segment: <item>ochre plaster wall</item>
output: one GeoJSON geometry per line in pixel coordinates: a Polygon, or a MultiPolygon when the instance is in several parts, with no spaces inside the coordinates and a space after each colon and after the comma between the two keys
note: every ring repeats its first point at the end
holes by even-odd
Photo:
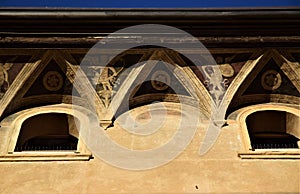
{"type": "Polygon", "coordinates": [[[124,170],[110,165],[97,158],[87,161],[80,161],[38,162],[0,162],[0,193],[184,193],[197,193],[216,192],[220,193],[241,192],[291,192],[296,193],[300,192],[299,188],[300,178],[300,161],[289,159],[240,159],[237,155],[242,145],[238,124],[233,122],[228,126],[223,128],[217,141],[209,152],[201,157],[198,153],[199,147],[204,136],[205,132],[202,128],[199,128],[190,145],[174,160],[163,166],[149,170],[137,171],[124,170]]]}

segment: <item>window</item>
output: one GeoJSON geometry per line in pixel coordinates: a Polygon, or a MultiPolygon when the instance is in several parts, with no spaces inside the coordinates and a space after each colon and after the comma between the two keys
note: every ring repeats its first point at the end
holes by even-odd
{"type": "Polygon", "coordinates": [[[78,139],[75,137],[69,134],[69,131],[79,131],[76,129],[68,129],[71,127],[76,127],[76,125],[70,125],[68,124],[75,121],[73,116],[61,113],[45,113],[47,114],[42,114],[31,117],[24,121],[21,128],[16,147],[15,146],[15,151],[56,151],[71,150],[76,151],[77,147],[78,139]]]}
{"type": "MultiPolygon", "coordinates": [[[[248,128],[251,144],[252,150],[259,149],[280,149],[295,148],[299,148],[297,142],[298,144],[299,139],[289,133],[297,129],[289,129],[287,124],[293,120],[297,119],[295,115],[282,111],[267,110],[255,112],[248,116],[246,120],[247,130],[248,128]]],[[[300,126],[298,126],[290,126],[296,128],[300,126]]]]}
{"type": "Polygon", "coordinates": [[[89,114],[88,110],[82,107],[78,107],[74,105],[66,104],[58,104],[56,105],[50,105],[23,110],[7,117],[1,121],[0,126],[1,124],[0,138],[3,140],[0,144],[0,161],[49,161],[56,160],[54,161],[67,160],[88,160],[91,158],[91,154],[83,142],[76,125],[84,126],[81,122],[82,119],[86,119],[85,116],[89,114]]]}
{"type": "Polygon", "coordinates": [[[278,103],[269,103],[265,104],[260,104],[242,108],[229,115],[228,120],[234,120],[238,122],[242,139],[243,147],[238,154],[242,159],[250,159],[254,158],[257,159],[262,158],[266,159],[271,158],[285,158],[300,159],[300,113],[299,107],[295,105],[289,105],[278,103]]]}

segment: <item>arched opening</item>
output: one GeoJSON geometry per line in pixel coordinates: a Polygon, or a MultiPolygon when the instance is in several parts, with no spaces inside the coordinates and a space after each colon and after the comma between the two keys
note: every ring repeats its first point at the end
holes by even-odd
{"type": "Polygon", "coordinates": [[[299,133],[300,135],[299,126],[299,117],[293,114],[284,111],[268,110],[261,111],[255,112],[249,115],[246,119],[246,123],[251,143],[252,149],[280,149],[299,148],[299,133]]]}
{"type": "Polygon", "coordinates": [[[77,150],[78,139],[74,135],[76,130],[75,118],[71,115],[66,114],[62,113],[46,113],[44,114],[40,114],[29,118],[23,122],[20,131],[15,149],[15,151],[49,151],[56,150],[54,151],[63,150],[77,150]]]}

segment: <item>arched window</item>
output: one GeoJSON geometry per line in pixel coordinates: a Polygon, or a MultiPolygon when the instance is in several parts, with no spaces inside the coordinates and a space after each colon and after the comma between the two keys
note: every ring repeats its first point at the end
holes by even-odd
{"type": "Polygon", "coordinates": [[[295,148],[299,148],[298,143],[299,139],[295,137],[292,133],[297,130],[297,126],[290,125],[291,122],[296,121],[297,116],[283,111],[265,110],[266,111],[261,111],[255,112],[248,116],[246,120],[246,123],[251,141],[251,145],[252,149],[278,149],[295,148]]]}
{"type": "Polygon", "coordinates": [[[277,158],[300,159],[300,113],[299,106],[288,105],[279,103],[267,103],[265,104],[261,104],[244,107],[230,114],[228,118],[232,122],[237,121],[237,125],[240,130],[240,134],[243,146],[238,154],[241,158],[248,159],[256,158],[254,159],[277,158]]]}
{"type": "Polygon", "coordinates": [[[35,151],[68,150],[72,150],[76,151],[77,147],[78,139],[70,134],[70,131],[79,131],[76,129],[76,125],[72,124],[75,121],[73,116],[61,113],[45,113],[47,114],[42,114],[31,117],[24,121],[21,128],[16,147],[15,146],[15,151],[35,151]]]}
{"type": "Polygon", "coordinates": [[[0,136],[2,140],[0,147],[0,161],[50,161],[79,160],[89,160],[91,157],[91,153],[84,143],[78,128],[85,127],[88,120],[89,110],[79,106],[67,104],[56,104],[31,108],[15,113],[5,118],[0,122],[1,130],[0,136]]]}

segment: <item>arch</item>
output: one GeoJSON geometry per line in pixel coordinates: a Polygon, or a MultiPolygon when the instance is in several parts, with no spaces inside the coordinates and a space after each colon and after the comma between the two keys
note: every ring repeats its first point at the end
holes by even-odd
{"type": "Polygon", "coordinates": [[[260,110],[249,115],[246,119],[246,123],[251,143],[251,149],[255,150],[256,149],[271,149],[276,148],[280,149],[287,148],[298,148],[297,142],[299,139],[292,134],[296,134],[299,138],[299,133],[297,129],[298,126],[289,124],[294,122],[292,121],[297,121],[298,119],[296,115],[284,111],[272,110],[260,110]]]}
{"type": "MultiPolygon", "coordinates": [[[[154,45],[159,47],[170,48],[176,51],[180,51],[180,53],[188,58],[195,64],[200,67],[203,63],[200,62],[199,56],[203,56],[208,64],[215,64],[214,60],[204,45],[196,38],[182,30],[173,27],[162,25],[146,24],[144,25],[138,25],[125,28],[126,29],[119,30],[102,39],[89,50],[82,61],[84,65],[85,59],[96,54],[101,56],[109,51],[110,55],[118,56],[122,52],[134,47],[154,45]],[[131,34],[136,32],[143,33],[147,32],[147,35],[140,37],[138,42],[133,43],[126,38],[124,39],[120,38],[120,34],[131,34]],[[191,48],[195,49],[195,53],[192,55],[185,50],[181,49],[191,48]],[[180,41],[180,44],[174,44],[173,40],[177,40],[177,37],[181,38],[184,37],[183,41],[180,41]],[[164,31],[158,37],[157,35],[157,31],[164,31]],[[169,32],[177,36],[170,38],[169,32]],[[154,37],[148,35],[155,35],[154,37]]],[[[117,110],[124,98],[124,96],[128,89],[136,79],[137,75],[140,75],[141,71],[149,67],[144,65],[136,68],[127,75],[129,79],[123,82],[123,84],[113,98],[105,111],[104,117],[99,120],[102,127],[107,128],[112,124],[112,120],[115,110],[117,110]]],[[[178,78],[184,75],[190,79],[184,80],[193,83],[188,85],[194,87],[193,79],[196,75],[192,77],[188,74],[182,73],[182,70],[177,72],[178,78]]],[[[218,68],[214,68],[213,75],[220,78],[221,74],[218,68]]],[[[109,68],[107,65],[108,60],[102,60],[102,64],[100,66],[109,68]]],[[[212,99],[211,104],[207,103],[203,106],[215,105],[215,101],[212,99]]],[[[106,93],[105,99],[109,99],[109,91],[102,91],[106,93]]],[[[198,68],[202,72],[204,76],[208,76],[208,74],[204,72],[202,68],[198,68]]],[[[108,85],[108,77],[103,81],[104,85],[108,85]]],[[[196,91],[195,93],[199,92],[198,88],[196,87],[192,89],[196,91]]],[[[150,60],[157,60],[152,58],[155,56],[151,55],[150,60]]],[[[223,88],[216,86],[219,90],[223,90],[223,88]]],[[[156,52],[160,58],[160,53],[156,52]]],[[[212,98],[208,94],[207,97],[212,98]]],[[[105,87],[109,89],[112,87],[105,87]]]]}
{"type": "MultiPolygon", "coordinates": [[[[165,65],[168,70],[174,73],[174,77],[184,88],[189,94],[195,103],[197,101],[199,105],[206,115],[210,114],[212,103],[211,105],[212,100],[211,96],[205,87],[195,74],[177,52],[175,52],[175,57],[181,65],[174,61],[170,55],[169,56],[170,52],[167,52],[161,49],[153,50],[149,55],[149,51],[144,54],[139,61],[139,65],[131,70],[126,77],[123,81],[119,88],[113,96],[109,105],[105,110],[105,114],[102,114],[100,122],[105,129],[112,124],[112,121],[117,111],[122,105],[121,105],[125,98],[131,95],[127,93],[133,85],[138,82],[148,81],[146,79],[153,69],[158,61],[162,61],[170,65],[165,65]],[[144,63],[144,61],[148,61],[144,63]]],[[[138,87],[134,87],[131,93],[135,93],[139,89],[139,85],[136,86],[138,87]]]]}
{"type": "Polygon", "coordinates": [[[22,123],[16,146],[14,151],[32,151],[45,150],[50,151],[67,150],[71,150],[76,151],[78,142],[78,130],[75,125],[80,121],[75,121],[75,118],[71,115],[63,113],[43,113],[28,118],[22,123]]]}
{"type": "MultiPolygon", "coordinates": [[[[72,100],[67,100],[72,98],[70,94],[65,94],[61,91],[57,93],[37,94],[26,96],[27,93],[32,90],[34,84],[40,85],[39,80],[43,72],[49,67],[53,65],[52,62],[55,64],[55,68],[60,71],[59,75],[63,76],[64,82],[67,80],[74,90],[79,93],[82,94],[89,92],[93,94],[93,86],[87,87],[87,83],[83,88],[81,82],[87,82],[86,76],[81,74],[79,69],[77,65],[72,65],[69,61],[73,62],[73,61],[67,52],[55,50],[45,50],[47,51],[40,52],[32,57],[31,62],[26,63],[10,86],[8,90],[6,95],[1,99],[0,103],[1,107],[0,114],[0,118],[3,118],[21,109],[24,104],[20,102],[26,101],[27,105],[22,108],[24,109],[35,106],[47,105],[51,104],[62,103],[72,103],[72,100]],[[79,74],[81,79],[79,81],[74,79],[75,72],[79,74]],[[50,97],[51,101],[47,101],[50,97]],[[38,104],[32,103],[34,102],[38,102],[38,104]],[[32,100],[37,98],[39,100],[32,100]],[[45,96],[49,96],[45,98],[45,96]]],[[[75,96],[76,100],[81,97],[75,96]]]]}
{"type": "MultiPolygon", "coordinates": [[[[300,116],[300,107],[296,105],[290,105],[279,103],[268,103],[264,104],[261,104],[249,106],[240,109],[232,113],[228,116],[228,120],[233,120],[237,122],[240,127],[240,133],[242,137],[243,147],[242,153],[251,154],[256,154],[252,152],[258,152],[261,154],[266,154],[264,149],[260,148],[255,150],[253,147],[252,141],[255,137],[255,133],[262,138],[265,134],[266,139],[271,138],[272,134],[278,138],[280,134],[275,133],[280,133],[284,136],[286,133],[285,137],[289,136],[288,140],[292,136],[294,136],[294,140],[298,139],[297,146],[299,148],[300,130],[299,132],[300,116]],[[270,113],[272,114],[266,116],[270,119],[270,116],[277,117],[276,121],[273,117],[271,121],[274,122],[272,123],[264,120],[265,123],[269,122],[269,124],[265,124],[266,127],[273,127],[276,129],[261,129],[265,125],[257,121],[254,124],[253,120],[258,118],[263,119],[261,117],[253,116],[250,115],[260,115],[266,113],[267,110],[270,113]],[[258,127],[258,129],[253,129],[253,127],[258,127]],[[272,124],[278,122],[277,125],[272,124]],[[249,127],[252,128],[249,132],[249,127]],[[252,137],[250,136],[252,132],[252,137]],[[280,127],[284,127],[283,129],[280,127]]],[[[288,154],[286,150],[291,150],[287,148],[283,153],[280,153],[280,148],[271,148],[267,148],[270,150],[276,149],[276,154],[288,154]]],[[[293,150],[292,148],[293,152],[300,154],[299,149],[293,150]]]]}
{"type": "MultiPolygon", "coordinates": [[[[58,114],[69,115],[69,119],[74,117],[74,122],[68,123],[74,125],[80,125],[76,128],[79,128],[87,124],[89,121],[86,115],[90,114],[90,111],[83,107],[67,104],[57,104],[55,105],[50,105],[32,108],[24,110],[11,115],[2,120],[0,124],[2,132],[1,137],[3,141],[0,147],[0,154],[4,157],[0,157],[1,158],[14,158],[15,150],[18,140],[23,124],[29,121],[33,118],[39,117],[39,115],[49,115],[58,114]]],[[[39,152],[42,156],[43,160],[52,160],[51,156],[56,156],[56,161],[59,158],[64,159],[72,160],[72,158],[68,158],[68,156],[72,156],[75,160],[77,156],[81,159],[89,159],[91,155],[86,146],[81,138],[79,131],[76,131],[74,126],[69,126],[68,133],[78,139],[77,149],[69,151],[69,155],[63,155],[63,151],[61,156],[57,158],[58,152],[46,152],[48,153],[39,152]],[[50,157],[45,159],[45,156],[50,157]]],[[[23,142],[31,138],[29,137],[24,139],[23,138],[23,142]]],[[[35,134],[38,136],[44,134],[35,134]]],[[[40,157],[42,157],[38,154],[38,159],[40,157]]],[[[32,137],[36,137],[34,134],[32,137]]],[[[31,153],[34,155],[36,153],[31,153]]],[[[19,153],[22,154],[22,152],[19,153]]]]}
{"type": "Polygon", "coordinates": [[[224,101],[221,107],[225,108],[228,116],[232,112],[242,107],[260,103],[276,102],[283,103],[295,104],[299,104],[299,96],[285,93],[280,90],[279,92],[273,89],[268,92],[259,93],[259,92],[253,93],[247,91],[254,83],[256,76],[260,75],[265,67],[270,68],[269,62],[274,62],[274,68],[278,68],[282,78],[286,77],[284,78],[289,82],[280,84],[282,85],[285,84],[295,89],[293,92],[294,93],[300,92],[299,87],[299,78],[295,77],[297,73],[293,64],[295,64],[290,62],[275,49],[270,49],[268,50],[263,50],[259,51],[252,56],[255,60],[250,60],[246,63],[232,83],[229,87],[225,95],[224,101]]]}

